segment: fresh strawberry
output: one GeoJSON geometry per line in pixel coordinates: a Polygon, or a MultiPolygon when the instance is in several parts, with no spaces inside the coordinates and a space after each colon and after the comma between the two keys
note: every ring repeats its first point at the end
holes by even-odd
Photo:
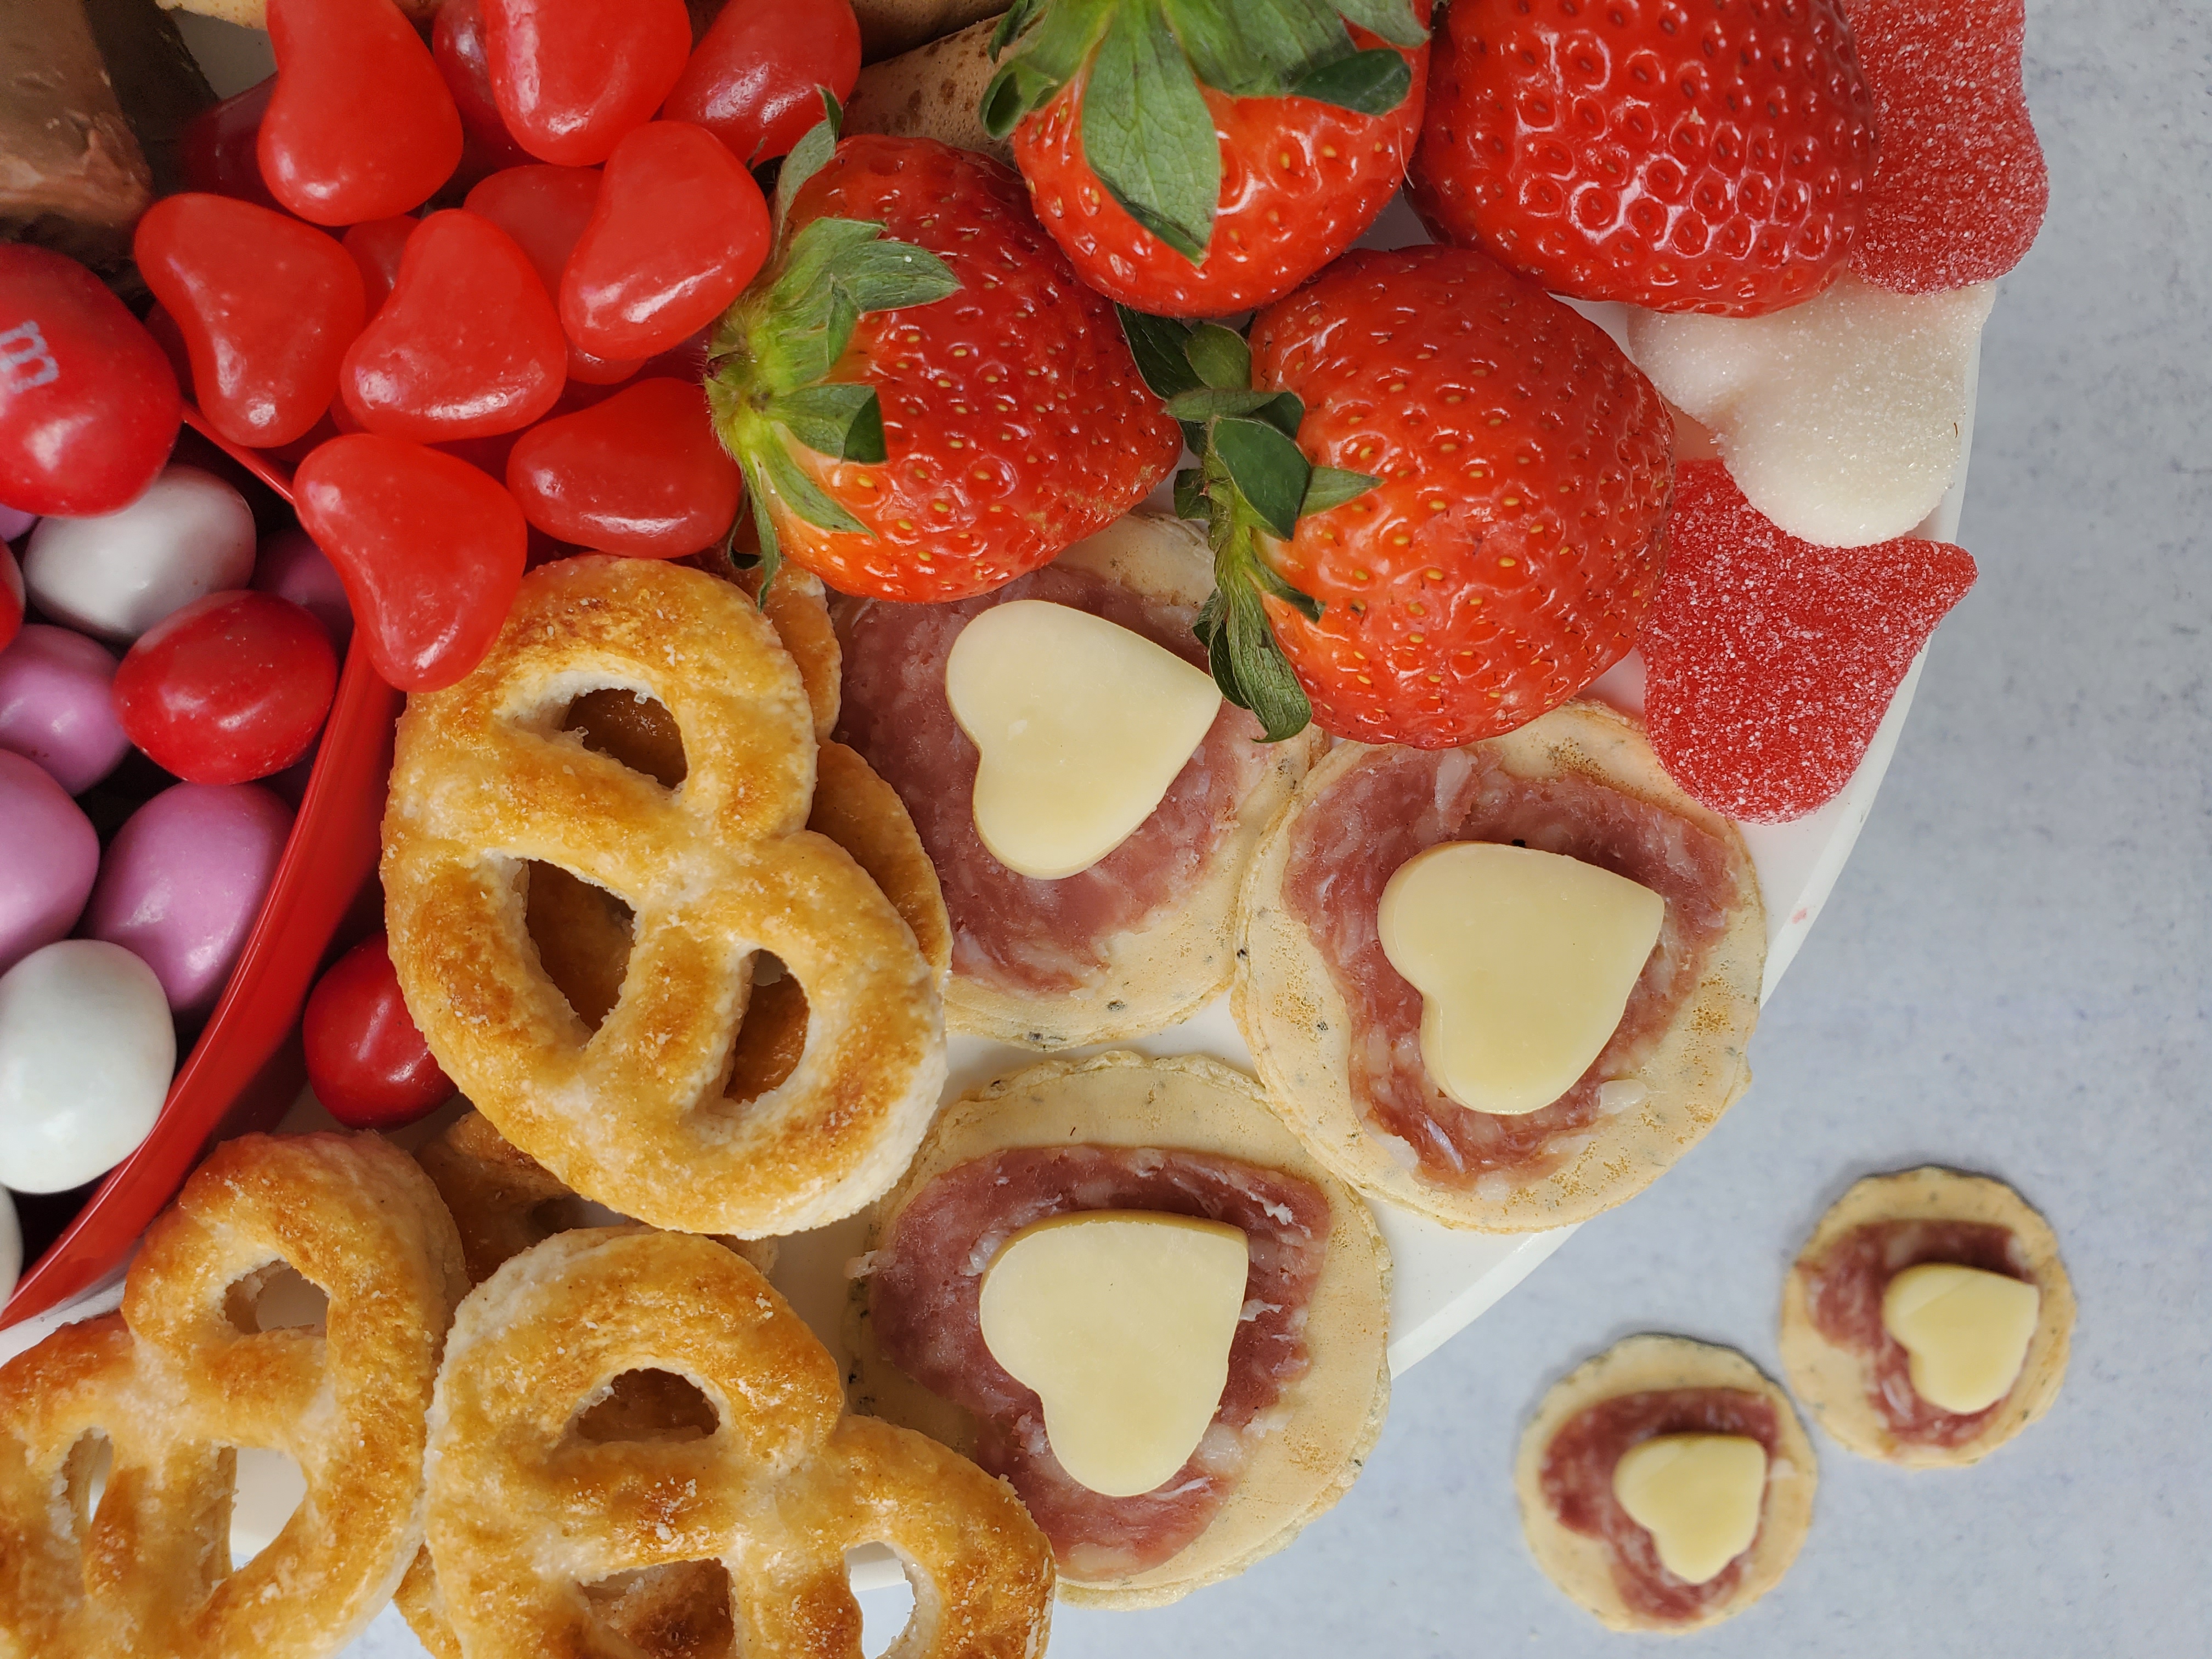
{"type": "Polygon", "coordinates": [[[1670,488],[1672,422],[1658,394],[1601,329],[1479,252],[1430,246],[1386,253],[1356,252],[1255,319],[1249,345],[1217,324],[1185,334],[1176,324],[1124,313],[1140,364],[1177,417],[1200,423],[1200,471],[1178,479],[1178,505],[1210,519],[1218,589],[1199,619],[1224,693],[1258,714],[1273,738],[1314,721],[1337,736],[1435,749],[1509,732],[1571,697],[1631,649],[1658,576],[1670,488]]]}
{"type": "Polygon", "coordinates": [[[1243,0],[1018,0],[993,37],[1001,67],[982,98],[984,126],[1012,143],[1041,217],[1086,283],[1139,311],[1177,317],[1219,316],[1273,301],[1342,252],[1375,219],[1398,189],[1420,125],[1429,0],[1276,0],[1262,9],[1243,0]]]}
{"type": "Polygon", "coordinates": [[[1412,166],[1410,195],[1421,216],[1439,238],[1481,247],[1558,293],[1656,308],[1749,317],[1785,307],[1820,290],[1851,254],[1876,160],[1873,107],[1839,0],[1643,0],[1608,6],[1570,0],[1454,0],[1431,67],[1425,128],[1412,166]]]}
{"type": "Polygon", "coordinates": [[[1029,210],[1018,178],[995,161],[929,139],[857,136],[836,144],[826,122],[793,150],[777,188],[778,253],[715,329],[707,382],[719,432],[743,470],[764,556],[790,558],[845,592],[907,601],[951,600],[988,591],[1034,568],[1126,513],[1169,473],[1181,448],[1178,429],[1143,385],[1108,304],[1079,284],[1029,210]]]}

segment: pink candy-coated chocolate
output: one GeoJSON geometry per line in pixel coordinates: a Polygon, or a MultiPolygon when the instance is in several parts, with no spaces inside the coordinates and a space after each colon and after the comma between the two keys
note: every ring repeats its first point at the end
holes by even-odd
{"type": "Polygon", "coordinates": [[[40,765],[14,752],[0,749],[0,844],[7,853],[0,860],[0,974],[33,951],[68,935],[84,908],[100,861],[98,836],[84,813],[40,765]]]}
{"type": "Polygon", "coordinates": [[[85,933],[131,949],[153,968],[173,1012],[203,1013],[216,1001],[261,906],[292,825],[292,811],[270,790],[252,785],[208,786],[183,783],[156,795],[127,820],[110,845],[86,915],[85,933]]]}
{"type": "Polygon", "coordinates": [[[1855,774],[1915,655],[1977,576],[1972,557],[1957,546],[1907,537],[1848,550],[1815,545],[1790,537],[1748,503],[1719,461],[1693,461],[1678,467],[1666,568],[1639,641],[1646,665],[1645,717],[1653,750],[1670,775],[1698,801],[1734,817],[1751,822],[1783,822],[1810,812],[1835,795],[1855,774]]]}
{"type": "Polygon", "coordinates": [[[333,646],[342,656],[353,630],[353,618],[341,578],[330,561],[305,531],[293,526],[278,532],[262,543],[251,587],[288,600],[307,611],[330,635],[333,646]]]}
{"type": "Polygon", "coordinates": [[[79,795],[103,778],[122,760],[130,745],[116,718],[109,690],[118,665],[115,656],[96,641],[66,629],[34,623],[25,626],[12,644],[0,651],[0,749],[25,756],[47,770],[68,795],[79,795]]]}
{"type": "Polygon", "coordinates": [[[42,769],[19,756],[0,750],[0,840],[8,854],[0,863],[0,973],[33,951],[68,935],[82,910],[99,864],[99,838],[84,814],[42,769]]]}
{"type": "Polygon", "coordinates": [[[0,504],[0,541],[13,541],[25,533],[37,523],[37,515],[0,504]]]}

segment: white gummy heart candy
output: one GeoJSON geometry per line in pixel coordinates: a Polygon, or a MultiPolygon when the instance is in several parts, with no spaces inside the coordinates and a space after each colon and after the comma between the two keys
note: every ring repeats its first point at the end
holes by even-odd
{"type": "Polygon", "coordinates": [[[1629,354],[1667,398],[1710,428],[1732,477],[1753,505],[1792,536],[1824,546],[1863,546],[1910,533],[1938,506],[1958,470],[1978,337],[1994,297],[1992,284],[1922,295],[1892,294],[1846,271],[1824,293],[1787,309],[1754,319],[1632,312],[1628,321],[1629,354]]]}

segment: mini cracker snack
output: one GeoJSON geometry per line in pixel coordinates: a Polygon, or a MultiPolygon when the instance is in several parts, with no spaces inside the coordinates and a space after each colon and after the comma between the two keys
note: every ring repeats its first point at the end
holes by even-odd
{"type": "Polygon", "coordinates": [[[0,1370],[0,1653],[27,1659],[98,1659],[161,1654],[319,1659],[346,1646],[390,1596],[421,1540],[425,1420],[444,1330],[465,1286],[459,1238],[429,1182],[410,1160],[375,1135],[246,1136],[218,1146],[150,1231],[129,1272],[121,1312],[64,1327],[0,1370]],[[276,1540],[233,1571],[228,1545],[235,1447],[274,1449],[295,1460],[307,1493],[276,1540]],[[287,1262],[329,1297],[322,1327],[258,1329],[256,1302],[264,1284],[287,1262]],[[113,1462],[95,1506],[92,1492],[100,1437],[112,1447],[113,1462]]]}
{"type": "Polygon", "coordinates": [[[644,561],[581,556],[526,576],[501,635],[478,668],[452,689],[412,697],[399,725],[382,865],[392,957],[410,1007],[441,1066],[502,1134],[573,1190],[658,1226],[753,1237],[816,1226],[849,1212],[893,1181],[924,1127],[945,1074],[938,976],[908,924],[851,853],[807,825],[821,775],[814,714],[799,672],[757,608],[737,588],[702,572],[644,561]],[[634,913],[633,943],[617,996],[594,1030],[550,975],[527,927],[532,861],[566,871],[634,913]],[[580,696],[618,689],[660,703],[677,729],[685,772],[674,788],[591,749],[562,725],[580,696]],[[738,1040],[761,953],[773,953],[805,1007],[799,1052],[734,1085],[759,1092],[731,1099],[738,1040]]]}
{"type": "Polygon", "coordinates": [[[1811,1445],[1784,1393],[1739,1352],[1680,1338],[1650,1334],[1629,1338],[1579,1367],[1549,1390],[1522,1437],[1514,1476],[1525,1535],[1537,1562],[1560,1589],[1615,1631],[1685,1633],[1732,1617],[1774,1586],[1794,1559],[1809,1528],[1818,1471],[1811,1445]]]}
{"type": "Polygon", "coordinates": [[[1501,1232],[1537,1231],[1586,1218],[1638,1193],[1706,1133],[1749,1083],[1745,1048],[1758,1016],[1766,922],[1753,862],[1735,826],[1690,799],[1661,771],[1638,723],[1602,706],[1567,704],[1501,738],[1438,751],[1340,743],[1307,777],[1255,855],[1242,895],[1240,952],[1231,1006],[1273,1105],[1314,1153],[1344,1179],[1449,1225],[1501,1232]]]}
{"type": "Polygon", "coordinates": [[[2041,1417],[2053,1403],[2066,1370],[2075,1304],[2053,1232],[2044,1218],[2004,1183],[1931,1166],[1858,1181],[1821,1218],[1784,1281],[1780,1352],[1790,1384],[1826,1431],[1857,1454],[1911,1468],[1960,1467],[1978,1462],[2041,1417]]]}
{"type": "Polygon", "coordinates": [[[970,1095],[942,1115],[902,1182],[875,1211],[851,1306],[854,1407],[922,1431],[1010,1480],[1052,1542],[1068,1601],[1129,1608],[1169,1602],[1280,1549],[1348,1490],[1379,1433],[1388,1404],[1389,1255],[1366,1205],[1307,1155],[1272,1115],[1249,1078],[1202,1056],[1157,1060],[1123,1053],[1045,1062],[970,1095]]]}
{"type": "MultiPolygon", "coordinates": [[[[952,929],[952,976],[945,999],[951,1029],[1038,1049],[1123,1041],[1152,1033],[1197,1012],[1230,982],[1236,894],[1262,835],[1326,741],[1316,728],[1276,744],[1261,743],[1258,722],[1213,694],[1214,719],[1168,761],[1166,789],[1101,857],[1059,876],[1025,875],[995,855],[979,820],[983,756],[951,698],[952,673],[969,628],[995,629],[1019,606],[1033,613],[1072,612],[1135,647],[1177,656],[1203,681],[1191,623],[1213,581],[1204,539],[1188,525],[1141,509],[1070,548],[1051,563],[986,596],[933,606],[843,599],[834,608],[843,649],[843,691],[838,732],[902,796],[939,874],[952,929]]],[[[1095,784],[1107,753],[1128,754],[1132,713],[1122,673],[1067,668],[1039,712],[1054,716],[1073,785],[1095,784]]]]}
{"type": "Polygon", "coordinates": [[[678,1566],[720,1585],[737,1652],[845,1659],[858,1652],[860,1616],[848,1584],[844,1551],[875,1540],[900,1554],[915,1592],[915,1613],[897,1652],[920,1659],[1029,1659],[1044,1648],[1054,1576],[1048,1547],[1011,1491],[920,1434],[844,1413],[835,1361],[754,1268],[708,1240],[634,1228],[562,1233],[511,1261],[461,1304],[430,1415],[427,1536],[447,1617],[465,1659],[625,1651],[606,1639],[605,1603],[634,1618],[639,1576],[678,1566]],[[674,1431],[586,1423],[618,1377],[643,1370],[684,1379],[704,1401],[699,1419],[674,1431]]]}

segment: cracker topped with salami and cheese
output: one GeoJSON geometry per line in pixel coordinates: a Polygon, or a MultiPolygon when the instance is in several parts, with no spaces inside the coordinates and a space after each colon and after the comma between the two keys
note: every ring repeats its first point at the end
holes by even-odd
{"type": "Polygon", "coordinates": [[[1771,1589],[1790,1567],[1809,1529],[1818,1474],[1813,1448],[1784,1392],[1737,1352],[1671,1335],[1636,1334],[1586,1362],[1549,1390],[1521,1438],[1514,1476],[1525,1535],[1537,1562],[1560,1589],[1615,1631],[1685,1633],[1730,1618],[1771,1589]]]}
{"type": "Polygon", "coordinates": [[[1860,1180],[1823,1216],[1785,1279],[1779,1350],[1790,1385],[1826,1431],[1860,1455],[1911,1468],[1956,1467],[1973,1463],[2015,1436],[2050,1409],[2064,1376],[2076,1304],[2051,1226],[2010,1188],[2000,1182],[1931,1166],[1860,1180]]]}
{"type": "Polygon", "coordinates": [[[1358,1185],[1452,1226],[1517,1233],[1580,1221],[1639,1192],[1710,1128],[1749,1081],[1744,1049],[1757,1016],[1765,943],[1765,918],[1751,859],[1734,825],[1691,799],[1663,775],[1636,722],[1596,704],[1571,703],[1499,738],[1438,751],[1341,744],[1310,774],[1255,854],[1242,898],[1234,1012],[1278,1113],[1326,1164],[1358,1185]]]}
{"type": "Polygon", "coordinates": [[[949,1027],[1038,1049],[1127,1039],[1158,1030],[1195,1012],[1229,983],[1235,896],[1255,845],[1322,748],[1318,731],[1266,745],[1255,717],[1218,697],[1190,627],[1213,579],[1204,539],[1183,523],[1140,510],[1068,550],[1050,565],[979,598],[930,606],[846,599],[836,605],[844,679],[837,733],[901,794],[937,870],[953,931],[949,1027]]]}
{"type": "Polygon", "coordinates": [[[875,1210],[851,1308],[854,1408],[921,1430],[1011,1482],[1052,1543],[1066,1598],[1128,1607],[1170,1601],[1276,1551],[1347,1491],[1379,1432],[1387,1404],[1388,1253],[1365,1203],[1310,1157],[1270,1114],[1251,1079],[1203,1056],[1160,1060],[1115,1052],[1088,1060],[1048,1061],[970,1095],[942,1115],[903,1182],[875,1210]]]}

